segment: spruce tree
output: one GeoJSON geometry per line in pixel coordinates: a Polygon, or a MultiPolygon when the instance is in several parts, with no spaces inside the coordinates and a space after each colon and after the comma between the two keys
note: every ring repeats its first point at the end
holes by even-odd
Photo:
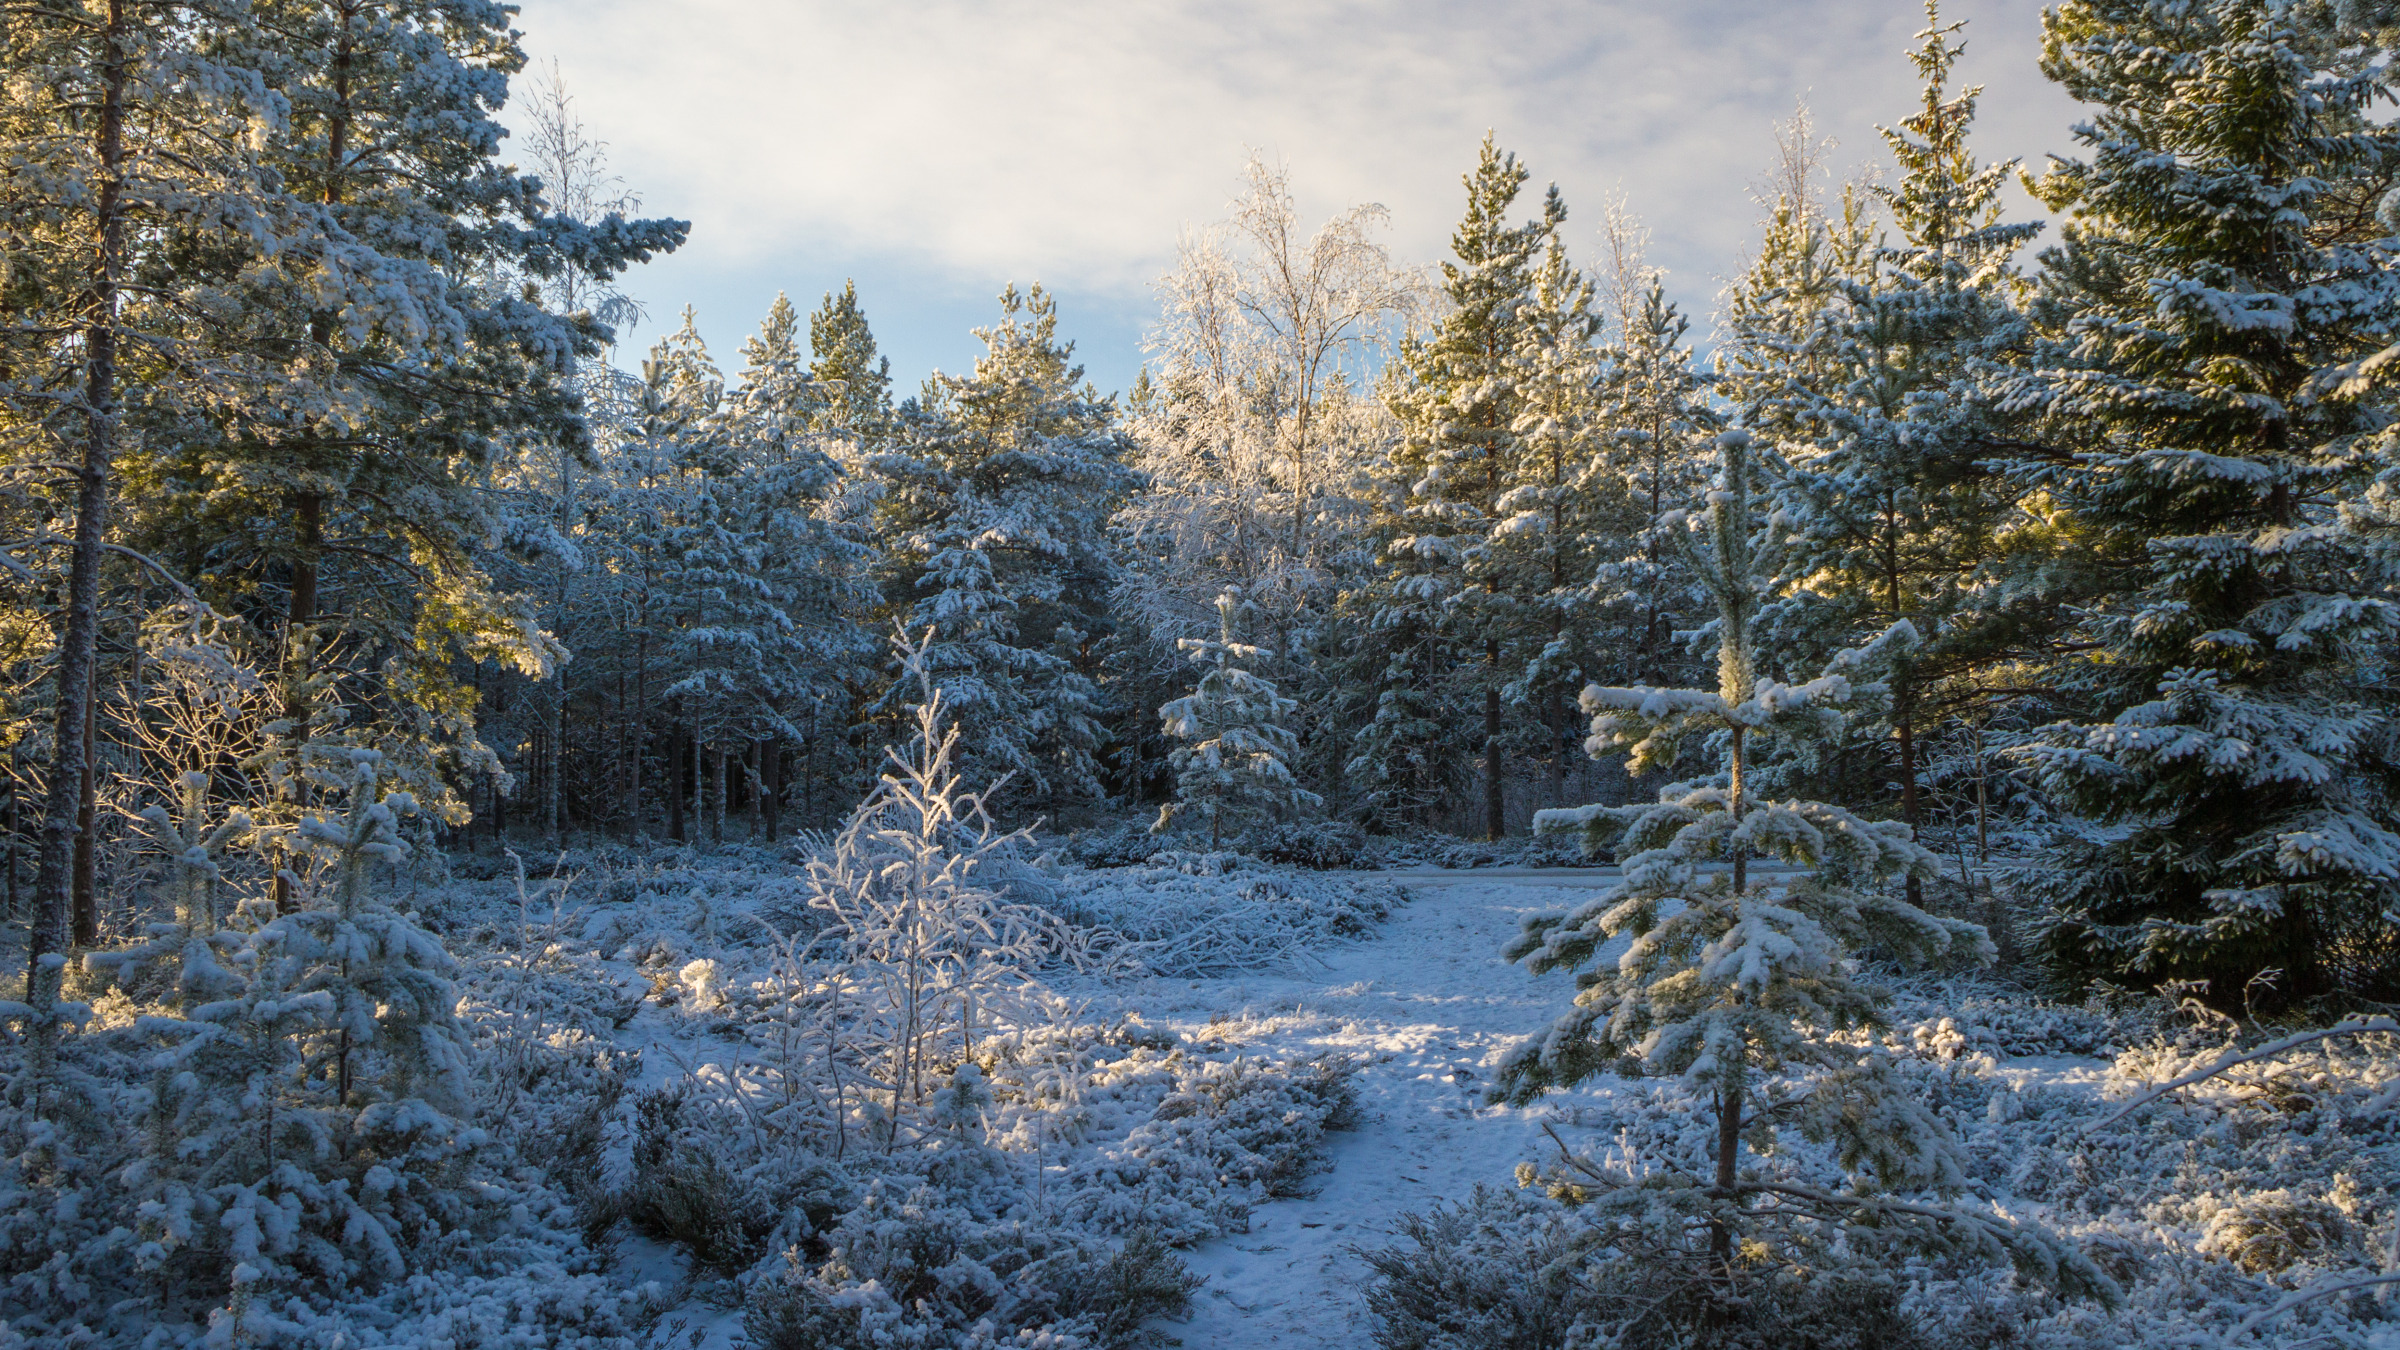
{"type": "MultiPolygon", "coordinates": [[[[922,661],[959,721],[961,765],[978,782],[1015,774],[1009,796],[1067,800],[1098,795],[1099,705],[1094,650],[1108,623],[1106,602],[1115,567],[1106,525],[1119,500],[1135,484],[1112,404],[1090,389],[1057,332],[1055,300],[1039,287],[1003,292],[1001,322],[977,332],[988,348],[968,376],[933,375],[922,397],[902,407],[891,450],[868,461],[884,492],[877,508],[886,603],[910,632],[933,632],[922,661]]],[[[896,679],[883,702],[915,692],[896,679]]]]}
{"type": "Polygon", "coordinates": [[[829,291],[809,321],[810,375],[818,384],[816,425],[818,430],[843,432],[862,445],[876,445],[888,433],[892,412],[888,358],[881,356],[852,281],[846,281],[838,297],[829,291]]]}
{"type": "Polygon", "coordinates": [[[1317,796],[1298,787],[1289,767],[1298,745],[1283,723],[1297,705],[1250,668],[1268,657],[1266,650],[1240,641],[1237,630],[1242,604],[1229,591],[1219,596],[1220,633],[1216,639],[1182,639],[1178,648],[1206,671],[1194,692],[1159,708],[1165,734],[1186,742],[1169,756],[1177,775],[1177,800],[1162,810],[1154,829],[1163,830],[1171,820],[1188,813],[1208,822],[1212,850],[1222,845],[1226,821],[1297,810],[1320,804],[1317,796]]]}
{"type": "Polygon", "coordinates": [[[2049,675],[2068,716],[2029,750],[2050,791],[2103,828],[2062,839],[2035,886],[2050,907],[2044,940],[2063,973],[2125,981],[2203,980],[2226,1005],[2400,989],[2400,960],[2388,933],[2400,861],[2393,798],[2400,776],[2382,678],[2397,611],[2378,559],[2336,521],[2374,467],[2388,415],[2366,361],[2392,340],[2397,283],[2384,231],[2363,217],[2400,156],[2400,132],[2368,111],[2393,95],[2386,66],[2302,26],[2298,10],[2266,0],[2208,0],[2183,6],[2077,0],[2045,15],[2044,71],[2096,112],[2076,133],[2087,157],[2060,162],[2038,185],[2046,203],[2069,216],[2062,243],[2048,252],[2033,312],[2042,342],[2000,390],[2032,426],[2013,470],[2090,560],[2069,647],[2049,675]]]}
{"type": "MultiPolygon", "coordinates": [[[[1511,519],[1500,503],[1515,485],[1525,451],[1517,423],[1523,410],[1521,355],[1542,261],[1566,216],[1554,186],[1536,219],[1512,225],[1508,220],[1530,172],[1487,135],[1474,170],[1464,177],[1468,211],[1452,237],[1454,259],[1443,263],[1443,288],[1451,307],[1429,337],[1404,343],[1399,356],[1403,374],[1387,399],[1406,436],[1393,461],[1400,472],[1413,477],[1397,533],[1383,549],[1390,570],[1376,627],[1436,636],[1448,650],[1416,664],[1412,679],[1462,658],[1480,661],[1485,833],[1495,839],[1504,834],[1504,660],[1528,624],[1496,537],[1511,519]]],[[[1391,772],[1391,761],[1435,753],[1401,737],[1423,723],[1407,714],[1410,691],[1394,688],[1363,737],[1361,758],[1371,773],[1391,772]]]]}
{"type": "Polygon", "coordinates": [[[1752,421],[1777,433],[1791,467],[1782,494],[1796,524],[1792,571],[1799,584],[1772,624],[1779,648],[1833,651],[1904,620],[1921,640],[1895,661],[1885,722],[1897,757],[1898,811],[1913,831],[1921,827],[1920,748],[1931,698],[2009,641],[2024,597],[2011,583],[2000,540],[2017,513],[2015,496],[1983,466],[2007,428],[1979,381],[1980,372],[2022,343],[2024,325],[2012,306],[2010,256],[2039,226],[2001,223],[1996,199],[2016,164],[1977,165],[1967,142],[1979,90],[1948,87],[1961,45],[1931,2],[1914,63],[1924,82],[1922,109],[1884,136],[1902,173],[1896,187],[1877,190],[1901,239],[1868,255],[1863,276],[1836,278],[1817,318],[1781,366],[1781,381],[1752,380],[1752,421]]]}

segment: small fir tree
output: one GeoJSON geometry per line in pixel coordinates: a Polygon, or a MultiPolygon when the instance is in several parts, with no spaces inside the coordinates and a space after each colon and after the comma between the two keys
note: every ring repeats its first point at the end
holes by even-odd
{"type": "MultiPolygon", "coordinates": [[[[1520,1104],[1614,1066],[1676,1076],[1706,1096],[1716,1124],[1712,1174],[1675,1180],[1675,1203],[1706,1240],[1708,1283],[1721,1293],[1763,1254],[1791,1263],[1796,1213],[1836,1224],[1864,1212],[1939,1247],[2008,1256],[2026,1270],[2098,1289],[2106,1285],[2081,1259],[1991,1218],[1880,1201],[1870,1190],[1963,1191],[1968,1181],[1957,1148],[1933,1116],[1886,1079],[1879,1059],[1833,1034],[1877,1024],[1878,992],[1857,978],[1852,953],[1869,949],[1904,961],[1991,955],[1981,928],[1930,915],[1892,894],[1888,881],[1935,865],[1899,822],[1869,822],[1826,802],[1749,800],[1744,773],[1754,737],[1819,738],[1839,727],[1839,707],[1866,691],[1851,679],[1911,637],[1903,624],[1873,647],[1846,653],[1823,676],[1796,687],[1759,677],[1752,629],[1786,549],[1779,521],[1762,507],[1745,431],[1721,436],[1719,466],[1704,515],[1672,535],[1717,602],[1718,689],[1588,688],[1582,698],[1593,719],[1592,753],[1626,746],[1635,771],[1673,763],[1688,736],[1719,735],[1728,755],[1723,778],[1666,787],[1654,803],[1541,812],[1536,829],[1626,849],[1622,881],[1572,913],[1532,918],[1507,953],[1537,971],[1581,968],[1575,1008],[1505,1059],[1494,1097],[1520,1104]],[[1844,1169],[1872,1182],[1845,1193],[1789,1183],[1742,1167],[1745,1140],[1764,1154],[1779,1123],[1835,1145],[1844,1169]],[[1772,857],[1792,872],[1754,877],[1750,862],[1772,857]],[[1807,1092],[1791,1092],[1786,1075],[1814,1070],[1807,1092]],[[1601,951],[1617,939],[1631,944],[1608,960],[1601,951]],[[1769,1195],[1778,1202],[1771,1215],[1751,1203],[1769,1195]]],[[[1643,1185],[1602,1200],[1632,1218],[1657,1200],[1658,1188],[1643,1185]]]]}
{"type": "Polygon", "coordinates": [[[1236,629],[1242,604],[1229,591],[1219,596],[1220,636],[1216,639],[1179,639],[1178,647],[1207,671],[1193,693],[1165,704],[1159,709],[1165,734],[1187,743],[1171,752],[1170,761],[1177,774],[1177,801],[1163,808],[1154,829],[1162,830],[1179,815],[1195,814],[1208,822],[1212,849],[1221,846],[1226,822],[1320,805],[1319,797],[1299,787],[1288,765],[1298,749],[1294,736],[1283,724],[1297,706],[1270,682],[1245,667],[1267,658],[1265,649],[1240,642],[1236,629]]]}

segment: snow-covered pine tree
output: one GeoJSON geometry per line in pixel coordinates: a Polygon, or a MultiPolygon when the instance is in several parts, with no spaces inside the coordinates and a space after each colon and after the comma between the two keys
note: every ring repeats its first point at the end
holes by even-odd
{"type": "Polygon", "coordinates": [[[1896,752],[1900,815],[1913,830],[1922,827],[1918,742],[1943,686],[2010,639],[2021,598],[2000,561],[2002,535],[2019,515],[2015,494],[1982,465],[2005,434],[1977,375],[2022,342],[2025,325],[2012,306],[2010,257],[2040,226],[2001,223],[1997,198],[2016,162],[1977,165],[1967,141],[1979,90],[1949,88],[1961,44],[1932,1],[1914,60],[1924,84],[1922,109],[1884,136],[1902,172],[1897,186],[1877,191],[1902,239],[1868,255],[1863,276],[1838,278],[1791,359],[1749,380],[1747,422],[1777,436],[1790,469],[1780,484],[1784,505],[1795,521],[1791,569],[1796,586],[1770,621],[1773,645],[1784,652],[1838,650],[1899,622],[1910,623],[1920,642],[1893,658],[1885,733],[1896,752]]]}
{"type": "MultiPolygon", "coordinates": [[[[1379,589],[1375,628],[1387,635],[1406,633],[1444,647],[1403,662],[1396,647],[1382,674],[1416,681],[1465,659],[1481,661],[1484,832],[1495,840],[1504,834],[1504,660],[1525,627],[1521,604],[1491,542],[1510,517],[1498,505],[1516,483],[1524,448],[1517,427],[1521,409],[1519,354],[1542,260],[1566,217],[1555,186],[1546,194],[1539,217],[1513,226],[1508,220],[1530,172],[1487,135],[1475,168],[1463,177],[1469,205],[1451,241],[1455,259],[1443,263],[1443,289],[1451,307],[1429,337],[1404,343],[1386,401],[1406,434],[1393,466],[1413,479],[1398,528],[1383,548],[1389,575],[1379,589]]],[[[1427,721],[1409,712],[1423,691],[1388,685],[1353,761],[1353,771],[1373,783],[1441,751],[1407,740],[1410,733],[1439,728],[1446,743],[1462,739],[1450,719],[1427,721]]],[[[1389,796],[1388,785],[1371,788],[1370,796],[1389,796]]]]}
{"type": "MultiPolygon", "coordinates": [[[[726,444],[733,476],[716,489],[730,497],[745,563],[764,583],[762,602],[747,615],[739,649],[748,667],[741,675],[746,707],[736,717],[734,731],[753,740],[758,761],[754,799],[779,793],[782,778],[775,768],[786,743],[808,740],[801,711],[836,699],[847,686],[867,680],[874,646],[862,618],[869,598],[865,572],[870,560],[859,527],[830,510],[841,472],[825,446],[834,436],[819,429],[829,400],[846,399],[813,375],[800,348],[797,313],[780,295],[756,335],[745,344],[745,367],[711,429],[726,444]]],[[[854,421],[875,416],[877,390],[868,388],[849,417],[854,421]]]]}
{"type": "Polygon", "coordinates": [[[2045,15],[2044,70],[2096,113],[2075,132],[2089,158],[2059,162],[2038,186],[2047,204],[2070,215],[2062,243],[2048,252],[2033,313],[2042,340],[2000,393],[2031,420],[2013,470],[2087,559],[2076,623],[2048,678],[2066,718],[2029,750],[2051,791],[2101,828],[2065,838],[2032,880],[2051,911],[2043,939],[2062,974],[2126,981],[2207,980],[2211,1000],[2233,1004],[2400,991],[2400,962],[2387,919],[2400,895],[2399,766],[2383,673],[2399,616],[2384,567],[2336,517],[2374,469],[2390,413],[2361,363],[2392,342],[2400,292],[2388,230],[2370,211],[2400,150],[2400,130],[2368,111],[2393,95],[2389,66],[2307,25],[2299,9],[2267,0],[2203,0],[2175,7],[2124,0],[2074,0],[2045,15]]]}
{"type": "Polygon", "coordinates": [[[809,321],[810,375],[816,382],[814,430],[842,433],[861,447],[877,447],[888,434],[893,413],[888,357],[882,357],[852,280],[846,281],[838,297],[829,291],[809,321]]]}
{"type": "Polygon", "coordinates": [[[1299,787],[1288,765],[1298,748],[1294,736],[1283,724],[1297,705],[1251,669],[1270,655],[1264,649],[1241,642],[1238,630],[1242,604],[1230,590],[1219,597],[1220,633],[1216,639],[1182,639],[1177,647],[1205,671],[1193,693],[1163,705],[1159,711],[1165,734],[1186,743],[1169,755],[1177,776],[1177,800],[1162,810],[1154,829],[1162,830],[1177,817],[1194,814],[1208,823],[1212,850],[1222,845],[1226,822],[1302,810],[1321,804],[1319,797],[1299,787]]]}
{"type": "Polygon", "coordinates": [[[1722,419],[1709,403],[1710,374],[1697,365],[1687,344],[1690,322],[1666,296],[1663,275],[1638,266],[1616,281],[1630,293],[1619,298],[1620,331],[1604,355],[1605,367],[1596,417],[1613,441],[1607,452],[1640,516],[1630,549],[1594,574],[1594,603],[1629,611],[1636,625],[1623,664],[1634,683],[1660,683],[1687,664],[1673,637],[1697,615],[1699,601],[1658,524],[1704,478],[1707,448],[1722,419]]]}
{"type": "MultiPolygon", "coordinates": [[[[1617,1065],[1678,1077],[1703,1095],[1716,1126],[1711,1174],[1673,1178],[1672,1201],[1706,1249],[1706,1283],[1721,1292],[1744,1268],[1789,1261],[1794,1217],[1837,1224],[1863,1213],[1935,1245],[2008,1256],[2029,1270],[2105,1287],[2086,1262],[1991,1218],[1881,1201],[1871,1191],[1965,1189],[1963,1162],[1940,1122],[1886,1079],[1877,1056],[1834,1034],[1876,1024],[1878,992],[1858,978],[1853,954],[1870,949],[1890,959],[1990,958],[1991,946],[1980,927],[1928,914],[1891,893],[1891,880],[1935,865],[1899,822],[1870,822],[1822,801],[1751,801],[1744,775],[1757,738],[1812,739],[1838,729],[1839,707],[1863,690],[1852,681],[1910,636],[1905,625],[1839,657],[1821,677],[1795,687],[1758,676],[1754,626],[1782,565],[1786,541],[1754,468],[1748,433],[1737,429],[1719,437],[1719,467],[1698,520],[1672,521],[1675,541],[1716,602],[1719,680],[1716,690],[1589,687],[1593,754],[1624,748],[1635,771],[1674,763],[1689,736],[1719,737],[1727,753],[1722,777],[1664,788],[1654,803],[1541,812],[1536,829],[1621,849],[1624,880],[1572,912],[1531,918],[1506,954],[1537,971],[1577,970],[1575,1007],[1504,1059],[1494,1097],[1521,1104],[1617,1065]],[[1745,1138],[1759,1148],[1782,1123],[1834,1144],[1845,1170],[1872,1180],[1849,1191],[1826,1191],[1743,1168],[1745,1138]],[[1753,860],[1772,860],[1788,871],[1755,876],[1753,860]],[[1792,1075],[1808,1075],[1807,1091],[1790,1090],[1792,1075]],[[1775,1199],[1771,1214],[1752,1205],[1759,1196],[1775,1199]]],[[[1598,1200],[1629,1217],[1658,1202],[1663,1188],[1646,1183],[1598,1200]]]]}
{"type": "MultiPolygon", "coordinates": [[[[213,0],[120,0],[107,6],[35,5],[0,12],[0,45],[10,77],[0,84],[0,136],[11,148],[10,168],[0,186],[0,235],[8,239],[9,322],[0,332],[0,427],[13,460],[73,461],[72,489],[34,506],[32,563],[64,581],[58,620],[49,746],[29,947],[28,1000],[52,1017],[70,941],[91,939],[91,912],[69,915],[79,810],[89,795],[94,677],[104,550],[123,539],[118,481],[153,427],[183,429],[212,402],[239,402],[265,387],[255,363],[192,324],[192,314],[239,308],[220,269],[162,280],[153,275],[167,256],[231,261],[232,272],[277,252],[303,231],[288,196],[262,168],[255,133],[278,113],[262,72],[268,58],[245,6],[213,0]],[[60,574],[54,525],[63,522],[73,541],[60,574]]],[[[45,1019],[33,1039],[50,1047],[58,1027],[45,1019]]]]}
{"type": "Polygon", "coordinates": [[[1596,603],[1595,578],[1634,547],[1642,521],[1625,479],[1608,460],[1597,394],[1602,380],[1601,356],[1593,344],[1603,321],[1593,306],[1595,285],[1568,261],[1563,241],[1553,234],[1534,279],[1533,295],[1520,311],[1522,331],[1516,356],[1518,411],[1512,429],[1522,446],[1509,488],[1492,505],[1499,516],[1486,546],[1492,569],[1520,607],[1517,673],[1502,690],[1506,705],[1531,709],[1539,732],[1521,738],[1547,768],[1549,804],[1565,804],[1565,771],[1579,744],[1571,716],[1575,692],[1634,637],[1626,606],[1596,603]]]}
{"type": "Polygon", "coordinates": [[[81,1134],[98,1155],[76,1172],[11,1173],[0,1247],[11,1278],[2,1297],[19,1313],[39,1285],[28,1327],[71,1343],[94,1332],[137,1339],[170,1327],[196,1341],[207,1329],[227,1344],[262,1344],[297,1335],[293,1317],[375,1293],[446,1257],[457,1240],[498,1241],[529,1218],[520,1186],[489,1165],[486,1136],[466,1118],[470,1044],[454,1013],[453,962],[437,940],[380,895],[374,871],[405,853],[399,822],[415,808],[408,794],[385,791],[383,757],[373,750],[316,745],[308,761],[327,797],[347,796],[344,814],[305,816],[292,858],[298,910],[281,914],[268,898],[252,899],[213,932],[205,907],[180,926],[182,942],[153,942],[151,955],[175,957],[174,995],[146,1011],[131,1028],[151,1075],[147,1093],[127,1095],[128,1121],[81,1134]],[[43,1190],[69,1219],[34,1230],[20,1221],[43,1190]]]}
{"type": "MultiPolygon", "coordinates": [[[[1055,300],[1038,287],[1003,293],[1001,322],[977,332],[988,348],[969,376],[934,375],[922,396],[902,408],[892,450],[869,461],[884,490],[878,506],[887,601],[910,631],[934,630],[923,660],[961,727],[960,767],[972,779],[995,782],[1014,773],[1010,796],[1056,800],[1099,795],[1097,697],[1092,654],[1107,625],[1106,602],[1114,569],[1106,521],[1137,478],[1124,462],[1130,447],[1114,428],[1114,407],[1085,385],[1070,344],[1057,340],[1055,300]]],[[[884,702],[910,692],[896,680],[884,702]]]]}

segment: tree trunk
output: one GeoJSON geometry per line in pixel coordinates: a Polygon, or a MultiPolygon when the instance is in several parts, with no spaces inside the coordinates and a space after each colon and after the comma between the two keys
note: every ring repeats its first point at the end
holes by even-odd
{"type": "Polygon", "coordinates": [[[564,760],[564,728],[563,707],[566,695],[562,668],[556,676],[545,710],[544,738],[547,744],[542,803],[544,842],[555,850],[560,838],[561,783],[564,760]]]}
{"type": "Polygon", "coordinates": [[[762,797],[765,819],[765,833],[770,843],[780,838],[780,819],[782,803],[784,746],[781,740],[770,738],[762,743],[762,797]]]}
{"type": "Polygon", "coordinates": [[[1549,700],[1549,714],[1546,718],[1551,741],[1548,805],[1561,808],[1567,804],[1565,781],[1572,740],[1569,730],[1571,718],[1564,705],[1564,694],[1554,693],[1549,700]]]}
{"type": "Polygon", "coordinates": [[[720,847],[724,841],[724,829],[728,806],[728,755],[721,746],[711,749],[710,767],[712,810],[710,821],[710,842],[720,847]]]}
{"type": "MultiPolygon", "coordinates": [[[[1737,828],[1743,816],[1744,797],[1744,729],[1738,726],[1730,729],[1729,809],[1737,828]]],[[[1746,852],[1737,844],[1732,849],[1729,862],[1733,892],[1738,895],[1747,889],[1746,852]]]]}
{"type": "Polygon", "coordinates": [[[53,759],[46,787],[35,894],[35,918],[28,944],[27,1000],[43,1017],[36,1031],[37,1064],[45,1062],[58,1030],[47,1017],[62,990],[81,780],[89,756],[88,711],[97,639],[100,569],[110,504],[110,480],[117,443],[117,310],[124,227],[125,102],[129,81],[125,0],[108,0],[103,46],[101,90],[94,131],[99,180],[93,214],[93,250],[83,342],[83,437],[77,473],[76,518],[64,617],[57,660],[53,759]]]}
{"type": "Polygon", "coordinates": [[[22,916],[19,892],[19,855],[22,847],[23,831],[22,811],[23,777],[20,746],[12,744],[9,753],[6,864],[6,894],[7,918],[12,921],[22,916]]]}
{"type": "Polygon", "coordinates": [[[96,717],[96,692],[87,689],[85,708],[85,731],[86,751],[80,776],[78,822],[73,861],[72,944],[87,949],[99,942],[96,840],[96,764],[97,754],[96,717]]]}
{"type": "MultiPolygon", "coordinates": [[[[304,684],[309,676],[306,642],[307,628],[316,615],[318,588],[317,552],[321,543],[323,501],[320,493],[309,490],[298,495],[295,512],[296,548],[288,606],[285,647],[285,719],[290,728],[291,761],[290,770],[296,808],[305,810],[308,800],[304,755],[312,713],[304,684]]],[[[282,858],[278,856],[272,896],[278,913],[290,913],[296,907],[282,858]]]]}
{"type": "Polygon", "coordinates": [[[707,794],[707,766],[704,741],[700,721],[695,717],[692,730],[691,834],[694,845],[704,844],[708,833],[707,794]]]}
{"type": "Polygon", "coordinates": [[[671,724],[665,739],[664,772],[662,785],[667,805],[669,838],[677,842],[684,842],[686,837],[685,802],[682,783],[683,748],[671,724]]]}
{"type": "MultiPolygon", "coordinates": [[[[1716,1196],[1730,1201],[1737,1193],[1742,1095],[1737,1068],[1733,1085],[1720,1087],[1716,1104],[1718,1117],[1713,1191],[1716,1196]]],[[[1710,1231],[1712,1278],[1729,1280],[1733,1270],[1735,1236],[1731,1225],[1720,1219],[1712,1221],[1710,1231]]]]}
{"type": "Polygon", "coordinates": [[[758,842],[763,836],[763,800],[764,794],[766,741],[754,737],[746,750],[742,779],[746,793],[744,805],[745,822],[750,842],[758,842]]]}
{"type": "Polygon", "coordinates": [[[649,731],[647,697],[647,630],[645,613],[637,628],[637,660],[635,677],[629,813],[638,832],[647,832],[642,803],[644,752],[649,731]]]}
{"type": "Polygon", "coordinates": [[[804,828],[813,827],[817,817],[814,809],[816,784],[819,772],[819,743],[822,735],[821,726],[822,697],[812,701],[807,741],[804,746],[803,787],[802,809],[804,828]]]}
{"type": "MultiPolygon", "coordinates": [[[[1920,826],[1920,809],[1913,732],[1913,680],[1910,672],[1903,670],[1895,684],[1894,715],[1899,750],[1902,808],[1903,818],[1909,829],[1912,841],[1918,838],[1920,826]]],[[[1921,878],[1912,870],[1905,878],[1905,894],[1910,904],[1922,906],[1923,890],[1921,878]]]]}
{"type": "Polygon", "coordinates": [[[1488,642],[1484,718],[1485,747],[1485,823],[1487,839],[1496,841],[1505,837],[1505,785],[1503,775],[1501,702],[1499,662],[1501,657],[1497,640],[1488,642]]]}

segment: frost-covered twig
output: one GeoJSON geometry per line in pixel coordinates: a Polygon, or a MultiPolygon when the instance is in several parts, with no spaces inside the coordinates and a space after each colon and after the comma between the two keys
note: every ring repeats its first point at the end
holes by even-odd
{"type": "MultiPolygon", "coordinates": [[[[2093,1133],[2118,1122],[2135,1111],[2174,1092],[2222,1074],[2234,1068],[2278,1056],[2297,1048],[2339,1036],[2382,1032],[2400,1034],[2400,1023],[2387,1016],[2350,1017],[2331,1027],[2298,1033],[2245,1052],[2229,1049],[2205,1067],[2191,1071],[2141,1093],[2104,1118],[2086,1128],[2085,1133],[2093,1133]]],[[[2369,1105],[2370,1111],[2388,1107],[2400,1092],[2400,1082],[2382,1091],[2369,1105]]]]}
{"type": "Polygon", "coordinates": [[[2375,1275],[2349,1277],[2326,1282],[2291,1294],[2268,1308],[2252,1314],[2235,1327],[2226,1339],[2229,1344],[2240,1340],[2254,1330],[2282,1315],[2313,1302],[2340,1294],[2366,1288],[2400,1284],[2400,1272],[2375,1275]]]}

